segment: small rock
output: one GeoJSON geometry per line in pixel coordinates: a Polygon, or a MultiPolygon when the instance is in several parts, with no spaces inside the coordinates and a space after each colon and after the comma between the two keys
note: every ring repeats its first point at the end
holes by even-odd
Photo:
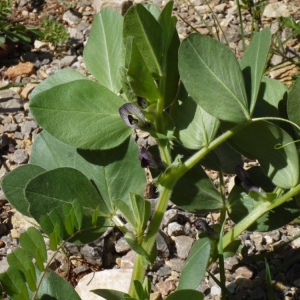
{"type": "Polygon", "coordinates": [[[73,25],[78,24],[81,20],[81,18],[74,14],[72,11],[69,10],[67,11],[63,14],[63,20],[67,22],[69,25],[73,25]]]}
{"type": "Polygon", "coordinates": [[[115,245],[115,249],[117,253],[122,253],[127,252],[132,249],[131,248],[124,238],[120,238],[116,243],[115,245]]]}
{"type": "Polygon", "coordinates": [[[20,238],[20,234],[17,229],[11,229],[10,234],[12,239],[19,239],[20,238]]]}
{"type": "Polygon", "coordinates": [[[226,269],[230,271],[236,266],[240,263],[239,262],[236,256],[232,256],[234,257],[229,257],[224,260],[224,265],[225,269],[226,269]]]}
{"type": "Polygon", "coordinates": [[[177,236],[179,237],[175,237],[175,241],[177,252],[178,257],[182,259],[186,259],[187,258],[193,244],[195,240],[188,236],[177,236]]]}
{"type": "Polygon", "coordinates": [[[177,258],[173,258],[168,261],[166,261],[166,265],[170,267],[173,271],[181,272],[185,263],[182,259],[177,258]]]}
{"type": "Polygon", "coordinates": [[[158,255],[164,258],[169,257],[170,252],[169,249],[169,238],[164,232],[160,230],[157,235],[156,238],[156,244],[158,255]]]}
{"type": "Polygon", "coordinates": [[[20,164],[27,162],[28,158],[28,155],[26,151],[22,149],[17,149],[19,150],[16,150],[12,156],[12,160],[17,163],[20,164]]]}
{"type": "Polygon", "coordinates": [[[240,266],[242,267],[238,267],[235,271],[236,274],[239,275],[243,276],[245,278],[250,279],[253,275],[253,271],[251,270],[246,266],[240,266]]]}
{"type": "Polygon", "coordinates": [[[76,272],[74,273],[78,275],[79,274],[89,270],[90,268],[87,266],[79,266],[73,269],[73,271],[76,272]]]}
{"type": "Polygon", "coordinates": [[[13,99],[6,102],[6,104],[4,106],[4,110],[8,113],[13,113],[17,112],[23,108],[24,106],[24,104],[22,100],[20,99],[13,99]]]}
{"type": "Polygon", "coordinates": [[[182,235],[186,232],[184,232],[184,227],[176,222],[173,222],[168,225],[167,232],[169,236],[177,236],[182,235]]]}
{"type": "Polygon", "coordinates": [[[33,89],[38,85],[33,83],[28,83],[23,89],[21,93],[22,94],[20,94],[23,99],[27,100],[29,99],[29,95],[33,89]]]}
{"type": "Polygon", "coordinates": [[[76,61],[77,57],[75,56],[65,56],[65,57],[61,59],[62,68],[63,67],[64,67],[72,65],[72,63],[74,63],[76,61]]]}
{"type": "Polygon", "coordinates": [[[129,287],[131,282],[132,270],[130,269],[110,269],[112,270],[107,270],[96,272],[91,273],[87,275],[80,279],[75,289],[78,294],[82,300],[99,300],[103,298],[90,291],[97,289],[111,289],[123,292],[128,294],[129,287]]]}
{"type": "Polygon", "coordinates": [[[13,132],[17,130],[18,126],[18,124],[9,123],[5,123],[7,124],[4,124],[3,131],[6,132],[13,132]]]}
{"type": "Polygon", "coordinates": [[[150,296],[149,300],[160,300],[161,298],[161,293],[158,291],[151,293],[150,296]]]}
{"type": "Polygon", "coordinates": [[[26,63],[19,63],[18,65],[14,66],[11,67],[7,69],[6,74],[8,78],[13,79],[11,78],[15,78],[18,76],[29,76],[35,73],[35,67],[33,63],[29,62],[24,62],[26,63]]]}
{"type": "Polygon", "coordinates": [[[24,135],[20,132],[16,131],[13,136],[14,139],[21,139],[21,141],[24,137],[24,135]]]}
{"type": "Polygon", "coordinates": [[[42,48],[44,48],[48,47],[48,43],[47,42],[43,42],[38,40],[35,40],[34,43],[34,48],[38,50],[42,48]]]}
{"type": "Polygon", "coordinates": [[[270,18],[289,17],[290,15],[286,5],[280,2],[278,3],[271,3],[265,6],[267,7],[264,8],[263,15],[265,17],[270,18]]]}
{"type": "Polygon", "coordinates": [[[220,296],[221,294],[221,288],[219,286],[215,285],[211,287],[211,295],[216,296],[220,296]]]}
{"type": "Polygon", "coordinates": [[[7,262],[7,258],[6,256],[2,256],[1,262],[0,265],[0,272],[1,274],[5,272],[6,272],[9,267],[8,260],[7,262]]]}
{"type": "Polygon", "coordinates": [[[168,266],[164,266],[160,268],[159,268],[157,272],[157,275],[163,277],[165,277],[171,274],[171,268],[168,266]]]}
{"type": "Polygon", "coordinates": [[[88,262],[94,265],[97,265],[102,266],[102,259],[103,247],[94,246],[94,245],[91,246],[87,244],[80,249],[80,252],[88,262]]]}
{"type": "Polygon", "coordinates": [[[171,210],[167,210],[164,214],[164,216],[162,222],[162,228],[166,227],[169,223],[177,221],[178,213],[176,209],[169,209],[171,210]]]}
{"type": "Polygon", "coordinates": [[[133,268],[134,264],[134,261],[135,255],[134,251],[130,250],[132,251],[129,251],[126,255],[121,258],[121,263],[120,265],[122,269],[126,269],[133,268]]]}
{"type": "Polygon", "coordinates": [[[163,281],[161,282],[160,282],[155,285],[157,289],[163,296],[167,296],[170,292],[174,291],[176,287],[175,283],[172,281],[163,281]]]}

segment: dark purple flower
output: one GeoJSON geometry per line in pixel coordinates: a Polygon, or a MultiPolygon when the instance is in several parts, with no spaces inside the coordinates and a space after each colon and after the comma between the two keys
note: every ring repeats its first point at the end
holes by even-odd
{"type": "Polygon", "coordinates": [[[142,147],[140,150],[139,157],[140,162],[141,160],[141,167],[143,168],[150,167],[156,169],[161,169],[161,163],[155,158],[153,154],[149,152],[146,148],[142,147]]]}
{"type": "Polygon", "coordinates": [[[127,103],[125,104],[119,108],[119,112],[122,118],[126,125],[132,128],[137,129],[143,129],[148,128],[150,127],[148,123],[146,122],[145,117],[139,107],[131,103],[127,103]]]}
{"type": "Polygon", "coordinates": [[[145,98],[139,97],[138,96],[137,101],[139,106],[143,109],[147,108],[148,104],[147,100],[145,98]]]}
{"type": "Polygon", "coordinates": [[[198,219],[193,223],[197,230],[201,231],[207,234],[208,235],[213,235],[214,233],[214,229],[208,225],[208,224],[205,220],[201,219],[198,219]]]}
{"type": "Polygon", "coordinates": [[[236,175],[238,175],[235,178],[235,184],[238,185],[243,185],[246,190],[249,191],[253,190],[259,192],[259,187],[255,186],[250,179],[250,178],[246,170],[245,170],[239,165],[238,164],[235,168],[236,175]]]}

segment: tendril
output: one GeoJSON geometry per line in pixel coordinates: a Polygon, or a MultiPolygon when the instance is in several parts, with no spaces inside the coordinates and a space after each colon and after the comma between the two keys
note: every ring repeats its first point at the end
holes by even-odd
{"type": "Polygon", "coordinates": [[[279,143],[274,146],[274,149],[278,150],[279,149],[283,148],[291,144],[293,144],[299,142],[300,142],[300,138],[299,140],[293,141],[283,145],[279,143]]]}

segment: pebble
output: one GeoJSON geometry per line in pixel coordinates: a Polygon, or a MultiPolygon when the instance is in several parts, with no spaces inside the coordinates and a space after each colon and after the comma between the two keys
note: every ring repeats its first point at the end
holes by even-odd
{"type": "Polygon", "coordinates": [[[18,164],[22,164],[28,161],[29,156],[28,155],[26,151],[22,149],[17,149],[19,150],[16,150],[12,156],[12,160],[16,163],[18,164]]]}
{"type": "Polygon", "coordinates": [[[175,243],[178,257],[182,259],[186,259],[187,258],[190,251],[193,243],[194,243],[194,239],[188,236],[179,236],[175,237],[175,243]]]}

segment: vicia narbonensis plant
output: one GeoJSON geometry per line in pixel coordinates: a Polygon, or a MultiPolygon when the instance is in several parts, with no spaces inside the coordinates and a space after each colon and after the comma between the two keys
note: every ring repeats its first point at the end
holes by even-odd
{"type": "MultiPolygon", "coordinates": [[[[125,239],[136,253],[132,282],[128,294],[100,289],[94,292],[107,298],[114,296],[120,299],[149,299],[149,280],[144,278],[145,270],[156,258],[155,239],[169,200],[186,211],[198,214],[220,211],[220,226],[211,229],[205,222],[198,220],[194,225],[203,231],[199,240],[195,242],[181,276],[177,290],[166,299],[202,299],[203,295],[196,290],[208,266],[215,261],[219,261],[222,274],[223,258],[235,252],[240,245],[238,237],[244,230],[268,231],[288,223],[300,215],[297,197],[300,190],[299,177],[299,151],[295,142],[299,136],[300,116],[299,79],[289,93],[282,83],[263,76],[271,39],[270,29],[265,29],[255,34],[240,63],[229,48],[217,41],[199,34],[192,34],[181,43],[176,29],[176,17],[172,16],[172,0],[161,10],[153,5],[137,5],[130,8],[124,18],[113,10],[105,9],[96,15],[84,53],[85,63],[94,80],[70,69],[64,70],[50,77],[35,88],[30,101],[30,111],[44,131],[35,139],[29,164],[15,169],[3,179],[2,188],[9,201],[23,214],[34,218],[50,238],[50,247],[59,250],[64,241],[81,244],[91,242],[101,236],[108,226],[117,226],[124,234],[125,239]],[[144,167],[149,167],[156,181],[159,199],[152,215],[150,202],[142,198],[146,181],[144,167]],[[157,146],[139,149],[130,136],[134,129],[147,130],[156,140],[157,146]],[[226,197],[223,173],[237,174],[237,183],[226,197]],[[220,193],[215,187],[201,166],[219,171],[220,193]],[[241,155],[258,160],[260,165],[245,172],[241,155]],[[236,225],[224,234],[226,212],[236,225]],[[135,230],[131,233],[124,225],[124,218],[135,230]]],[[[33,240],[34,230],[21,239],[22,253],[10,258],[11,266],[0,278],[3,288],[15,299],[26,293],[23,299],[41,299],[44,292],[58,299],[79,299],[63,280],[59,280],[43,266],[46,256],[42,246],[36,243],[30,253],[24,241],[33,240]],[[37,267],[27,258],[27,266],[18,266],[13,258],[22,255],[36,258],[37,267]],[[17,276],[22,285],[10,289],[10,279],[17,276]]],[[[225,276],[221,276],[220,285],[225,287],[225,276]]]]}

